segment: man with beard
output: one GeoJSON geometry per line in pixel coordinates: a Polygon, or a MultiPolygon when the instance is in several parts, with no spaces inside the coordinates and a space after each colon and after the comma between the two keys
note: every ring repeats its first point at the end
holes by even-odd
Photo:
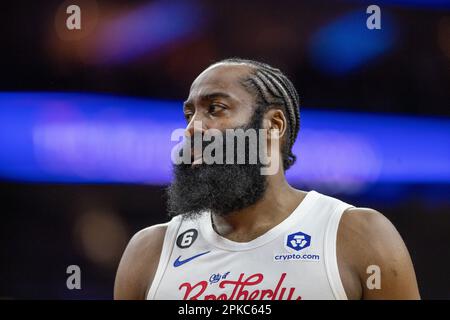
{"type": "MultiPolygon", "coordinates": [[[[267,145],[278,143],[279,149],[271,149],[270,160],[279,159],[280,167],[273,175],[261,175],[262,163],[228,164],[207,164],[202,161],[202,155],[194,148],[190,163],[174,164],[174,181],[168,189],[168,206],[171,222],[149,227],[137,233],[131,240],[124,253],[117,272],[114,295],[116,299],[278,299],[420,299],[413,266],[408,251],[394,226],[379,212],[366,208],[356,208],[339,200],[314,191],[306,192],[294,189],[286,182],[285,173],[296,159],[291,150],[299,130],[299,98],[294,86],[280,70],[256,61],[240,59],[226,59],[208,67],[193,81],[188,99],[183,106],[187,123],[186,134],[189,138],[215,128],[224,133],[227,129],[259,129],[278,132],[279,136],[267,135],[267,145]]],[[[250,156],[246,148],[246,160],[250,156]]]]}

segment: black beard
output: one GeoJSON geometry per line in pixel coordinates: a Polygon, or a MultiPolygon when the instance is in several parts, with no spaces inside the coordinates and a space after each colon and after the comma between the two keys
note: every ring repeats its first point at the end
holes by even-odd
{"type": "MultiPolygon", "coordinates": [[[[247,138],[245,144],[246,159],[245,164],[237,164],[236,160],[233,164],[211,164],[204,163],[193,166],[189,164],[184,164],[174,165],[174,180],[167,190],[168,200],[167,204],[169,217],[181,215],[186,218],[194,218],[203,212],[207,211],[224,216],[240,210],[249,206],[255,203],[262,198],[266,190],[267,184],[266,176],[261,174],[261,170],[264,166],[258,156],[255,164],[248,164],[250,150],[247,138]]],[[[247,126],[240,128],[246,130],[250,128],[257,130],[261,128],[262,116],[259,112],[255,113],[247,126]]],[[[235,159],[237,155],[237,145],[235,140],[235,159]]],[[[224,143],[226,143],[226,135],[222,134],[224,143]]],[[[226,147],[223,151],[224,160],[226,156],[226,147]]],[[[206,147],[205,142],[202,147],[206,147]]]]}

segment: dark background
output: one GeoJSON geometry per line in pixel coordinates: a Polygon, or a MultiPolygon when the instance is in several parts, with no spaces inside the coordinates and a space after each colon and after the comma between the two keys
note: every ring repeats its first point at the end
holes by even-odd
{"type": "MultiPolygon", "coordinates": [[[[226,57],[237,56],[264,61],[283,69],[295,84],[302,98],[302,103],[312,109],[389,113],[445,118],[450,115],[450,10],[447,2],[437,1],[380,1],[383,16],[394,24],[390,46],[382,53],[347,70],[333,71],[326,62],[318,63],[310,52],[316,31],[348,13],[365,12],[368,2],[360,1],[183,1],[194,8],[192,25],[193,31],[163,45],[148,48],[130,58],[108,58],[92,49],[97,31],[108,22],[130,11],[165,2],[139,1],[96,1],[96,9],[86,13],[87,21],[94,21],[92,29],[76,39],[58,29],[57,15],[65,1],[30,2],[26,3],[10,2],[2,12],[0,24],[2,49],[0,90],[9,92],[40,91],[108,93],[117,95],[176,100],[186,99],[191,81],[210,63],[226,57]]],[[[114,275],[122,252],[132,234],[149,225],[166,221],[164,186],[129,184],[87,184],[35,183],[2,179],[0,183],[1,240],[0,259],[0,298],[17,299],[79,299],[108,299],[112,297],[114,275]],[[82,272],[82,290],[67,290],[65,269],[72,264],[80,265],[82,272]]],[[[392,221],[403,237],[413,259],[422,297],[428,299],[450,299],[450,183],[408,184],[376,184],[358,195],[334,194],[339,198],[354,205],[374,208],[383,213],[392,221]]],[[[354,41],[351,34],[340,42],[351,53],[361,40],[354,41]]],[[[161,28],[178,23],[175,17],[161,28]]],[[[333,52],[328,52],[328,59],[333,60],[333,52]]]]}

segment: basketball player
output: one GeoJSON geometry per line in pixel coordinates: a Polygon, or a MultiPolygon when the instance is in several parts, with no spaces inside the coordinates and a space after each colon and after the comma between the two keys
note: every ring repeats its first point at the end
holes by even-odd
{"type": "Polygon", "coordinates": [[[194,121],[201,121],[203,130],[214,128],[223,131],[231,128],[278,129],[280,146],[275,152],[282,165],[274,175],[260,175],[261,163],[247,164],[208,165],[204,163],[174,165],[174,180],[168,189],[168,207],[171,218],[170,222],[149,227],[137,233],[131,240],[124,253],[117,271],[114,294],[115,299],[283,299],[288,300],[321,299],[420,299],[414,270],[407,248],[393,225],[379,212],[366,208],[359,208],[315,191],[304,192],[291,187],[286,180],[285,171],[297,160],[291,151],[299,130],[299,98],[294,86],[280,70],[259,62],[240,59],[226,59],[210,66],[195,79],[183,108],[187,123],[186,131],[191,137],[194,133],[194,121]]]}

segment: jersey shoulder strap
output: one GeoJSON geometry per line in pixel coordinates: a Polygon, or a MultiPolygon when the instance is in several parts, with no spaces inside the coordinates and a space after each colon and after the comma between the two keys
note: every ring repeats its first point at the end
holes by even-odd
{"type": "Polygon", "coordinates": [[[155,275],[147,295],[147,300],[153,299],[167,267],[171,256],[176,239],[177,234],[182,222],[182,216],[177,216],[172,218],[169,222],[165,223],[167,226],[160,257],[155,275]]]}
{"type": "Polygon", "coordinates": [[[337,238],[339,223],[344,212],[349,208],[353,207],[353,205],[344,202],[340,200],[326,195],[320,194],[320,199],[317,203],[317,210],[327,210],[329,215],[328,221],[325,227],[324,240],[323,245],[324,249],[325,267],[330,286],[336,299],[341,300],[347,300],[347,296],[340,276],[337,257],[337,238]]]}

